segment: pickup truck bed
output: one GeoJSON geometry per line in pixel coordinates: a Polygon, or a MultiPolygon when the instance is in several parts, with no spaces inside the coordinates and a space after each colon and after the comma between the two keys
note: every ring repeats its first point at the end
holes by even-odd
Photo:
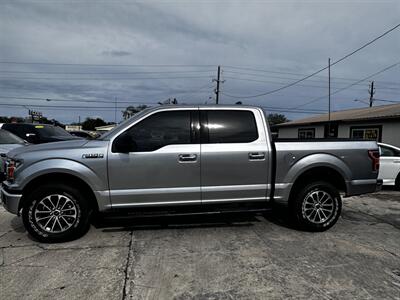
{"type": "Polygon", "coordinates": [[[289,198],[288,191],[290,191],[293,183],[298,179],[296,176],[301,173],[305,181],[309,180],[311,176],[315,180],[329,177],[331,181],[335,183],[346,196],[350,196],[375,192],[377,188],[382,183],[376,181],[376,172],[371,172],[371,167],[372,163],[368,153],[371,149],[375,149],[376,142],[370,141],[348,140],[339,140],[335,141],[325,140],[305,141],[293,140],[289,141],[287,140],[279,141],[278,139],[275,143],[277,165],[275,179],[275,191],[274,198],[276,202],[287,204],[289,198]],[[311,174],[308,170],[312,170],[311,174]]]}

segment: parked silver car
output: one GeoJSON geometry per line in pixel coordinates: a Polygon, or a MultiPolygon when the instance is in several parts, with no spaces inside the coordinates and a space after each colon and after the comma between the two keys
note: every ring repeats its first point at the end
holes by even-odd
{"type": "Polygon", "coordinates": [[[162,210],[193,212],[218,212],[235,209],[240,210],[269,209],[274,202],[288,205],[294,221],[304,228],[315,231],[326,230],[335,224],[341,212],[341,192],[346,196],[375,192],[381,184],[378,180],[379,152],[376,142],[366,141],[272,141],[265,113],[261,108],[246,106],[222,106],[164,106],[144,110],[96,140],[77,140],[30,146],[9,152],[7,162],[7,180],[3,184],[1,191],[6,209],[15,214],[22,212],[23,222],[29,233],[40,241],[53,242],[69,240],[80,236],[85,233],[89,226],[90,215],[94,212],[124,212],[150,208],[162,210]]]}

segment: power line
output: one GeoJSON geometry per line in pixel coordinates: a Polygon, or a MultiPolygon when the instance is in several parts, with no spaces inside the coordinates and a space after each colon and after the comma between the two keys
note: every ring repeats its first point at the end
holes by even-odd
{"type": "MultiPolygon", "coordinates": [[[[267,83],[276,84],[283,84],[283,82],[269,81],[264,80],[260,80],[245,78],[241,78],[228,76],[224,76],[224,78],[236,80],[246,81],[253,82],[267,83]]],[[[306,87],[319,88],[326,88],[326,86],[309,85],[305,84],[299,84],[298,86],[306,87]]]]}
{"type": "Polygon", "coordinates": [[[400,103],[400,101],[391,100],[381,99],[374,98],[373,100],[376,101],[388,102],[393,103],[400,103]]]}
{"type": "MultiPolygon", "coordinates": [[[[65,107],[52,106],[28,105],[30,104],[26,105],[6,104],[0,104],[0,106],[5,107],[15,108],[17,107],[25,109],[32,108],[38,108],[48,110],[64,110],[65,112],[65,107]]],[[[111,107],[110,108],[94,107],[89,109],[88,112],[93,111],[111,111],[111,107]]],[[[68,107],[69,112],[70,111],[82,111],[82,107],[68,107]]],[[[117,107],[117,109],[126,109],[126,107],[117,107]]],[[[147,103],[143,103],[144,106],[147,103]]],[[[115,109],[115,107],[112,108],[113,109],[115,109]]]]}
{"type": "MultiPolygon", "coordinates": [[[[93,100],[85,99],[60,99],[48,98],[28,97],[24,97],[6,96],[2,96],[1,94],[0,98],[9,99],[14,99],[19,100],[17,99],[26,100],[44,101],[53,102],[76,102],[97,103],[113,103],[110,99],[110,101],[93,100]]],[[[117,101],[117,103],[130,103],[143,104],[143,100],[142,102],[134,101],[117,101]]],[[[153,104],[157,104],[157,102],[148,102],[146,103],[153,104]]]]}
{"type": "MultiPolygon", "coordinates": [[[[94,99],[96,100],[86,99],[63,99],[47,97],[30,97],[22,96],[4,95],[0,95],[0,98],[6,99],[25,100],[43,101],[52,102],[73,102],[96,103],[115,103],[115,101],[107,100],[100,100],[94,99]]],[[[151,98],[166,96],[167,94],[174,95],[204,93],[209,91],[204,91],[205,87],[210,89],[214,87],[208,83],[206,84],[192,90],[176,91],[170,93],[166,93],[166,92],[151,96],[151,98]]],[[[140,102],[134,100],[132,101],[117,101],[117,103],[136,104],[158,104],[158,102],[148,102],[143,100],[140,102]]]]}
{"type": "MultiPolygon", "coordinates": [[[[307,76],[307,74],[303,73],[286,72],[280,71],[274,71],[262,69],[258,69],[246,67],[228,66],[224,65],[224,74],[225,73],[230,73],[246,75],[252,76],[272,78],[289,79],[296,79],[298,78],[280,77],[267,75],[263,75],[251,73],[237,72],[226,70],[225,69],[228,68],[234,69],[241,70],[253,71],[263,73],[269,73],[298,76],[307,76]]],[[[339,80],[344,81],[350,81],[352,82],[358,79],[353,78],[343,77],[342,77],[331,77],[331,79],[339,80]]],[[[311,81],[318,82],[326,82],[327,76],[319,75],[320,76],[315,76],[313,77],[320,78],[322,79],[320,80],[309,80],[311,83],[311,81]]],[[[392,84],[396,85],[400,84],[398,82],[384,81],[379,81],[382,83],[392,84]]]]}
{"type": "MultiPolygon", "coordinates": [[[[125,106],[108,106],[94,107],[90,106],[70,105],[54,105],[32,104],[26,104],[4,103],[0,103],[0,106],[9,107],[15,107],[28,108],[26,107],[52,109],[56,110],[63,109],[61,110],[69,109],[73,110],[75,109],[79,110],[81,109],[100,110],[109,111],[112,109],[125,109],[125,106]]],[[[326,112],[324,110],[310,109],[297,109],[277,107],[267,106],[261,106],[271,111],[275,111],[297,113],[313,113],[317,114],[326,112]]],[[[131,102],[129,103],[145,104],[147,105],[152,104],[156,105],[159,103],[153,102],[131,102]]],[[[37,98],[25,97],[21,99],[41,99],[37,98]]],[[[6,97],[0,96],[2,99],[6,97]]],[[[112,104],[112,101],[107,103],[112,104]]],[[[116,103],[122,103],[121,101],[116,103]]],[[[60,101],[65,101],[64,99],[60,101]]],[[[17,98],[20,99],[22,98],[17,98]]],[[[61,99],[56,99],[59,100],[61,99]]]]}
{"type": "MultiPolygon", "coordinates": [[[[0,106],[6,106],[25,107],[29,106],[31,107],[35,107],[54,108],[62,108],[64,109],[69,108],[90,109],[98,109],[100,108],[109,110],[111,109],[115,109],[115,106],[105,106],[99,107],[87,106],[67,105],[52,105],[32,104],[20,104],[4,103],[0,103],[0,106]]],[[[121,106],[119,107],[117,106],[118,109],[125,109],[126,107],[121,106]]],[[[143,103],[141,104],[145,104],[147,103],[143,103]]]]}
{"type": "MultiPolygon", "coordinates": [[[[357,81],[342,88],[338,89],[331,93],[331,95],[333,95],[343,91],[350,88],[355,85],[359,83],[367,80],[382,73],[391,69],[399,65],[400,65],[400,62],[396,62],[398,63],[393,64],[366,77],[357,81]]],[[[310,101],[298,106],[292,108],[299,108],[318,101],[324,99],[325,99],[326,96],[320,96],[310,101]]]]}
{"type": "MultiPolygon", "coordinates": [[[[125,72],[67,72],[63,71],[59,72],[49,71],[24,71],[4,70],[0,70],[0,73],[11,74],[39,74],[72,75],[124,75],[147,74],[179,74],[202,73],[209,73],[214,71],[209,69],[207,70],[201,70],[179,71],[147,71],[125,72]]],[[[293,80],[297,78],[279,76],[263,75],[251,73],[230,71],[225,70],[224,73],[243,75],[257,77],[273,78],[287,80],[293,80]]],[[[230,67],[229,68],[237,69],[252,70],[260,72],[274,73],[299,76],[303,76],[306,74],[273,71],[250,69],[252,68],[230,67]]],[[[354,81],[356,79],[352,78],[330,77],[333,79],[350,81],[354,81]]],[[[322,80],[308,80],[311,82],[321,83],[326,81],[321,79],[322,80]]],[[[380,83],[393,84],[397,85],[399,83],[384,81],[380,81],[380,83]]],[[[284,84],[283,82],[265,81],[259,81],[262,82],[266,82],[280,84],[284,84]]],[[[253,81],[255,79],[242,79],[244,80],[253,81]]],[[[326,78],[323,76],[316,76],[320,78],[326,78]]],[[[342,83],[336,82],[336,84],[346,84],[342,83]]],[[[389,89],[397,89],[393,88],[387,87],[389,89]]]]}
{"type": "Polygon", "coordinates": [[[145,74],[176,74],[199,73],[209,73],[214,71],[212,70],[204,70],[182,71],[151,71],[129,72],[60,72],[38,71],[20,71],[4,70],[0,70],[0,73],[24,74],[49,74],[72,75],[122,75],[145,74]]]}
{"type": "Polygon", "coordinates": [[[164,67],[184,68],[189,67],[215,67],[215,65],[189,64],[100,64],[78,63],[65,63],[43,62],[29,62],[7,61],[0,61],[0,64],[26,65],[46,65],[69,66],[85,66],[92,67],[90,66],[99,67],[150,67],[148,68],[153,67],[157,68],[164,67]]]}
{"type": "Polygon", "coordinates": [[[107,78],[64,78],[50,77],[46,78],[38,77],[0,77],[0,80],[80,80],[133,80],[160,80],[181,79],[208,78],[212,78],[212,76],[186,76],[182,77],[137,77],[107,78]]]}
{"type": "MultiPolygon", "coordinates": [[[[326,66],[311,74],[295,81],[289,84],[283,86],[279,88],[262,93],[254,95],[248,96],[237,96],[224,93],[223,94],[229,97],[234,98],[254,98],[263,96],[271,94],[282,90],[291,87],[316,75],[329,68],[326,66]]],[[[330,64],[331,67],[341,62],[363,49],[370,45],[391,32],[399,27],[400,27],[400,23],[386,31],[377,37],[366,43],[360,47],[349,53],[337,60],[330,64]]]]}
{"type": "MultiPolygon", "coordinates": [[[[251,73],[242,72],[228,71],[224,70],[224,73],[241,75],[257,77],[268,78],[273,78],[287,80],[294,80],[299,78],[286,77],[278,76],[265,75],[262,75],[251,73]]],[[[350,81],[352,82],[358,79],[351,78],[353,79],[347,79],[336,77],[331,77],[331,79],[336,79],[334,84],[338,84],[343,85],[347,83],[343,82],[338,82],[336,81],[337,79],[344,80],[348,82],[350,81]]],[[[308,82],[322,83],[326,84],[326,80],[319,79],[321,80],[308,80],[308,82]]],[[[399,85],[399,83],[384,81],[380,81],[380,83],[383,83],[395,85],[399,85]]],[[[280,84],[284,84],[288,82],[265,81],[259,81],[262,82],[266,82],[280,84]]],[[[254,79],[244,79],[243,77],[243,80],[253,81],[257,81],[254,79]]],[[[305,85],[300,85],[300,84],[297,86],[307,86],[305,85]]],[[[303,74],[297,74],[303,76],[305,75],[303,74]]],[[[317,76],[321,78],[323,77],[321,76],[317,76]]],[[[323,88],[326,88],[325,84],[323,88]]],[[[324,77],[322,78],[326,78],[328,77],[324,77]]]]}
{"type": "Polygon", "coordinates": [[[259,107],[262,107],[271,110],[279,110],[296,111],[301,111],[315,113],[325,113],[326,111],[327,110],[319,109],[293,109],[285,107],[267,106],[262,105],[259,107]]]}

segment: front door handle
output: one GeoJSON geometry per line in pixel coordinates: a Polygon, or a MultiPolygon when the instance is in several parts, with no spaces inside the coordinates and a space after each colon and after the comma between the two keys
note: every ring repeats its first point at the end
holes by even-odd
{"type": "Polygon", "coordinates": [[[248,154],[249,160],[264,160],[265,158],[265,153],[261,152],[253,152],[248,154]]]}
{"type": "Polygon", "coordinates": [[[396,163],[400,163],[400,160],[395,160],[392,162],[396,163]]]}
{"type": "Polygon", "coordinates": [[[197,155],[195,154],[180,154],[178,157],[179,162],[193,162],[197,160],[197,155]]]}

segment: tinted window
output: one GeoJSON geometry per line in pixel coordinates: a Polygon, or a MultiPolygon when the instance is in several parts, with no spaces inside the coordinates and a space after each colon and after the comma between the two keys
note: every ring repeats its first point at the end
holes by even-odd
{"type": "Polygon", "coordinates": [[[24,144],[24,140],[23,140],[17,136],[6,130],[4,130],[0,129],[0,144],[24,144]]]}
{"type": "Polygon", "coordinates": [[[20,137],[24,136],[23,135],[20,131],[19,128],[20,126],[12,124],[5,124],[1,127],[4,129],[20,137]]]}
{"type": "Polygon", "coordinates": [[[62,128],[57,126],[45,125],[35,125],[33,126],[32,127],[32,131],[35,130],[37,134],[41,137],[63,137],[70,138],[71,136],[69,133],[62,128]]]}
{"type": "Polygon", "coordinates": [[[211,110],[207,112],[208,118],[208,125],[205,126],[208,128],[209,136],[208,143],[246,143],[254,141],[258,138],[256,123],[253,113],[249,111],[227,110],[219,110],[213,111],[211,110]]]}
{"type": "Polygon", "coordinates": [[[396,156],[400,156],[400,152],[395,149],[387,147],[381,146],[380,145],[381,152],[381,156],[385,157],[396,156]]]}
{"type": "Polygon", "coordinates": [[[130,128],[128,131],[136,145],[136,152],[143,152],[154,151],[167,145],[176,144],[191,144],[191,124],[190,111],[171,111],[169,112],[162,112],[152,115],[130,128]]]}

